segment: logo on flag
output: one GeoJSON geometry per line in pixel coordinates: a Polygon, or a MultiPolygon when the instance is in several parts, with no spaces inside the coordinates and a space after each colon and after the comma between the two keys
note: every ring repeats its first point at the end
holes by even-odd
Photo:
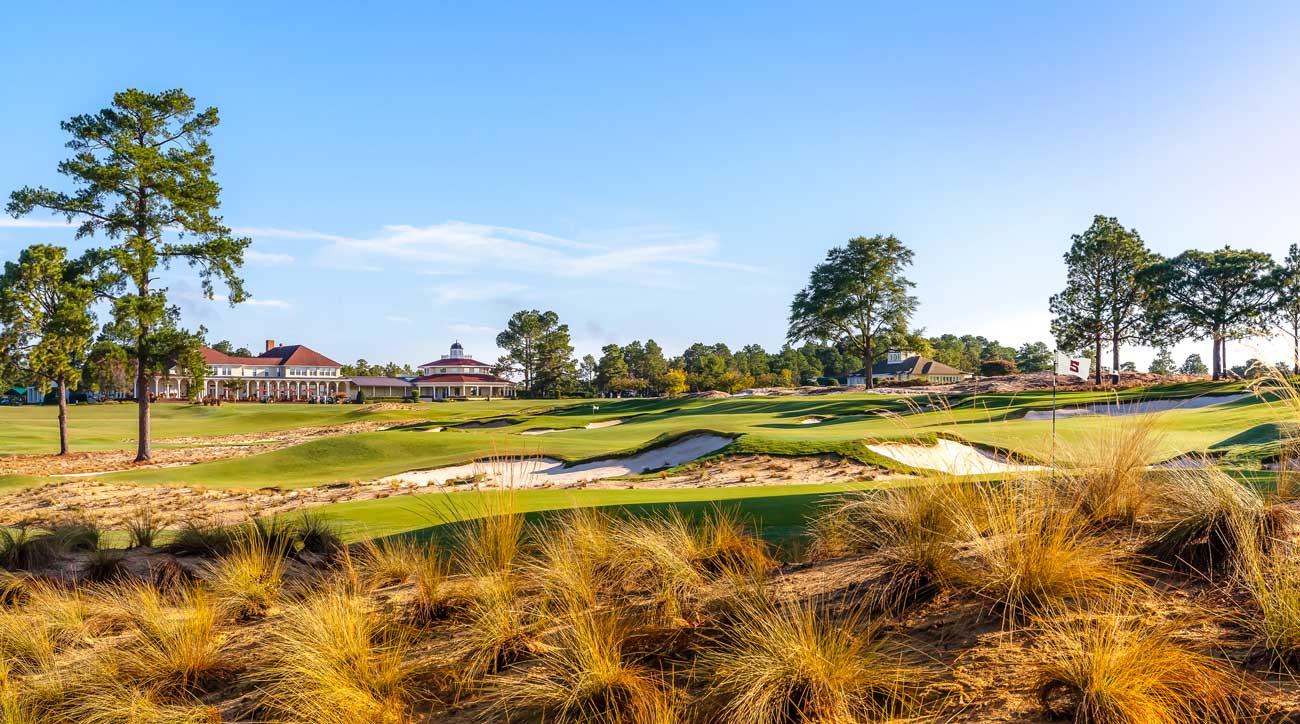
{"type": "Polygon", "coordinates": [[[1065,357],[1058,354],[1056,358],[1056,373],[1063,375],[1071,375],[1076,376],[1082,379],[1087,379],[1090,365],[1090,360],[1083,358],[1065,357]]]}

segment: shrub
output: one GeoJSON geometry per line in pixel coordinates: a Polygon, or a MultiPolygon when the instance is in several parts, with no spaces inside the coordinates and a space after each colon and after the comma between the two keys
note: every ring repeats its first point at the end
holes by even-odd
{"type": "Polygon", "coordinates": [[[821,613],[810,602],[795,602],[783,608],[757,601],[746,603],[725,636],[701,655],[701,663],[712,679],[710,692],[721,703],[720,720],[733,724],[774,724],[780,722],[862,722],[901,716],[915,704],[914,689],[925,673],[905,660],[900,648],[885,634],[883,628],[852,615],[841,620],[821,613]]]}
{"type": "Polygon", "coordinates": [[[287,720],[317,724],[385,724],[408,721],[411,703],[418,698],[414,686],[418,671],[410,664],[415,644],[401,629],[386,624],[382,618],[369,610],[363,600],[343,592],[333,591],[307,599],[285,611],[281,624],[273,630],[267,647],[273,659],[265,674],[267,702],[287,720]]]}
{"type": "Polygon", "coordinates": [[[95,549],[82,564],[81,572],[82,580],[90,582],[109,582],[127,578],[131,574],[124,563],[124,554],[121,550],[107,549],[95,549]]]}
{"type": "Polygon", "coordinates": [[[278,601],[282,587],[285,563],[280,551],[272,547],[272,543],[265,539],[251,537],[237,542],[233,550],[208,567],[208,583],[216,600],[218,610],[224,617],[239,621],[265,616],[278,601]]]}
{"type": "Polygon", "coordinates": [[[999,376],[1017,374],[1017,369],[1016,364],[1013,360],[1005,359],[991,359],[981,362],[979,371],[981,376],[999,376]]]}
{"type": "Polygon", "coordinates": [[[1040,703],[1051,717],[1093,724],[1180,724],[1184,722],[1236,722],[1236,701],[1245,690],[1240,679],[1227,666],[1180,644],[1172,625],[1153,620],[1148,612],[1109,610],[1080,619],[1056,616],[1041,624],[1037,670],[1037,695],[1040,703]]]}

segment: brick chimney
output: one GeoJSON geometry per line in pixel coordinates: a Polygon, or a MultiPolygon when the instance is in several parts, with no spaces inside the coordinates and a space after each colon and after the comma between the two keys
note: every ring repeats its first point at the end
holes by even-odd
{"type": "Polygon", "coordinates": [[[271,339],[267,339],[265,342],[265,351],[269,351],[273,349],[276,345],[275,340],[271,339]]]}

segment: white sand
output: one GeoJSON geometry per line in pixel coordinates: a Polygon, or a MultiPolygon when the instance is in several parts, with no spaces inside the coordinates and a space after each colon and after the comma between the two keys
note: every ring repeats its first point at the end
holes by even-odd
{"type": "Polygon", "coordinates": [[[811,416],[802,419],[798,421],[798,424],[803,425],[819,424],[825,421],[828,418],[817,416],[811,416]]]}
{"type": "Polygon", "coordinates": [[[383,478],[377,482],[409,482],[421,487],[431,485],[440,486],[451,480],[462,480],[480,475],[485,477],[478,485],[489,487],[506,485],[516,488],[526,488],[570,485],[582,482],[642,473],[646,471],[679,465],[716,451],[731,443],[731,438],[715,435],[697,435],[625,458],[615,458],[590,462],[568,467],[561,461],[543,457],[512,461],[497,461],[465,464],[429,470],[412,471],[383,478]]]}
{"type": "Polygon", "coordinates": [[[931,469],[958,475],[967,475],[1039,470],[1046,470],[1046,466],[1017,464],[972,446],[941,438],[935,446],[896,443],[868,444],[869,450],[914,468],[931,469]]]}
{"type": "MultiPolygon", "coordinates": [[[[1187,399],[1155,400],[1107,404],[1096,404],[1079,408],[1057,409],[1057,418],[1091,415],[1122,416],[1155,413],[1178,409],[1197,409],[1219,404],[1232,402],[1252,396],[1251,392],[1227,395],[1205,396],[1187,399]]],[[[1029,411],[1023,419],[1033,421],[1051,420],[1052,414],[1050,410],[1029,411]]]]}
{"type": "Polygon", "coordinates": [[[621,419],[610,420],[590,423],[585,426],[585,429],[599,429],[619,425],[625,422],[621,419]]]}
{"type": "Polygon", "coordinates": [[[561,429],[543,428],[528,430],[519,432],[520,435],[531,436],[543,435],[555,433],[564,431],[561,429]]]}
{"type": "Polygon", "coordinates": [[[434,427],[430,428],[422,429],[422,432],[431,433],[435,433],[443,431],[445,427],[434,427]]]}
{"type": "Polygon", "coordinates": [[[194,462],[187,461],[185,462],[176,462],[147,465],[143,465],[132,468],[87,472],[56,474],[51,475],[50,477],[65,478],[81,478],[98,476],[121,472],[137,471],[143,469],[182,467],[195,464],[194,462]]]}
{"type": "Polygon", "coordinates": [[[543,435],[581,430],[600,429],[619,425],[625,422],[621,419],[610,420],[590,423],[581,428],[539,428],[530,430],[522,431],[518,434],[529,436],[543,435]]]}

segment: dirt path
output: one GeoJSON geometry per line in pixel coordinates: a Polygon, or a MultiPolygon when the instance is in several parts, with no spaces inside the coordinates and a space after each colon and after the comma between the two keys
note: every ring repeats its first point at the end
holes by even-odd
{"type": "Polygon", "coordinates": [[[17,455],[0,457],[0,475],[68,476],[183,465],[268,452],[321,438],[380,430],[413,422],[369,421],[289,430],[206,437],[176,437],[155,439],[154,458],[150,464],[134,465],[135,451],[123,450],[74,453],[67,456],[49,455],[17,455]],[[173,449],[165,445],[185,445],[173,449]]]}
{"type": "MultiPolygon", "coordinates": [[[[149,508],[172,524],[187,520],[202,520],[225,523],[238,522],[253,514],[275,515],[332,503],[410,495],[481,489],[471,482],[442,486],[400,481],[346,483],[291,490],[208,489],[201,486],[141,486],[105,483],[86,479],[70,479],[36,488],[24,489],[0,496],[0,524],[46,524],[81,516],[91,517],[106,528],[121,527],[138,509],[149,508]]],[[[829,455],[791,458],[756,455],[742,455],[701,463],[677,474],[656,476],[635,480],[585,480],[544,487],[564,489],[616,489],[713,488],[765,485],[793,485],[865,481],[887,475],[883,470],[829,455]]]]}

